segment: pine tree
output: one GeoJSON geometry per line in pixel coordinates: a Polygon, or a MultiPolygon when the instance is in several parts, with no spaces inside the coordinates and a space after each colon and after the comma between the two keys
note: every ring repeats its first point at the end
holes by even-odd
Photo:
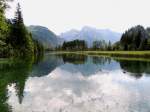
{"type": "Polygon", "coordinates": [[[17,6],[17,11],[16,11],[14,20],[13,21],[12,30],[11,34],[13,36],[9,38],[11,38],[10,41],[13,47],[19,54],[16,55],[22,56],[29,55],[29,56],[34,54],[34,47],[32,38],[28,32],[24,24],[20,5],[19,2],[17,6]]]}
{"type": "Polygon", "coordinates": [[[111,47],[111,42],[109,41],[107,50],[109,51],[112,50],[111,47]]]}

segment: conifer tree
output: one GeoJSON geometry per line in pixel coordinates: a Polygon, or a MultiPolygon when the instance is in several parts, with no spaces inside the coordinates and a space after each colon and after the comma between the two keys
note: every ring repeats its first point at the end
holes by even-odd
{"type": "Polygon", "coordinates": [[[18,55],[22,56],[27,55],[33,55],[34,53],[34,48],[32,39],[25,26],[23,20],[21,9],[19,2],[17,6],[17,11],[16,11],[14,20],[13,21],[12,30],[12,34],[11,34],[12,36],[10,40],[11,43],[14,49],[15,47],[16,51],[20,51],[18,55]]]}
{"type": "Polygon", "coordinates": [[[108,46],[107,50],[109,51],[112,50],[111,47],[111,41],[109,39],[108,46]]]}

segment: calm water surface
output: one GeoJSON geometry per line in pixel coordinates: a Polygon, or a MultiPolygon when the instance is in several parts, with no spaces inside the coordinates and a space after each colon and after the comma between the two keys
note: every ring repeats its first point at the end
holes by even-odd
{"type": "Polygon", "coordinates": [[[16,61],[10,63],[6,62],[1,62],[0,65],[0,112],[59,112],[150,112],[150,62],[142,61],[137,61],[115,60],[105,57],[94,57],[90,56],[65,54],[63,55],[50,54],[46,54],[42,60],[32,63],[28,62],[16,61]]]}

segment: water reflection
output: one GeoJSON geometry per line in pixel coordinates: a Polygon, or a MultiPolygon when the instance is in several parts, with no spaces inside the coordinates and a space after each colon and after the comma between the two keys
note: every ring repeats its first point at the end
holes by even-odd
{"type": "Polygon", "coordinates": [[[84,64],[87,60],[87,56],[85,55],[79,54],[81,55],[67,54],[63,54],[61,55],[57,55],[61,57],[60,58],[62,57],[64,62],[67,63],[65,62],[76,64],[76,65],[80,64],[84,64]]]}
{"type": "Polygon", "coordinates": [[[33,76],[40,77],[46,75],[47,75],[52,72],[55,68],[63,64],[64,64],[64,63],[63,59],[59,56],[55,55],[46,55],[45,54],[44,59],[41,60],[43,61],[38,61],[38,63],[34,64],[33,67],[32,71],[30,75],[31,76],[32,76],[35,77],[33,76]]]}
{"type": "Polygon", "coordinates": [[[143,73],[147,73],[145,74],[148,75],[150,74],[150,62],[142,61],[143,62],[139,61],[133,61],[123,60],[119,60],[121,61],[117,61],[119,62],[122,69],[126,72],[129,72],[127,73],[137,78],[139,78],[143,76],[143,73]]]}
{"type": "Polygon", "coordinates": [[[7,86],[12,84],[16,85],[14,87],[16,91],[16,96],[18,97],[18,101],[21,105],[21,103],[23,99],[23,95],[24,91],[25,83],[29,75],[29,71],[33,70],[32,69],[32,61],[26,61],[16,60],[12,60],[14,61],[5,62],[5,61],[1,63],[0,64],[0,110],[3,112],[7,112],[11,111],[11,107],[6,103],[6,101],[9,97],[9,92],[8,94],[7,86]]]}
{"type": "Polygon", "coordinates": [[[9,63],[0,63],[0,100],[0,111],[5,112],[9,111],[16,112],[80,112],[142,112],[149,112],[150,108],[150,84],[149,69],[150,62],[130,61],[118,60],[116,61],[110,58],[106,57],[93,57],[82,55],[65,54],[61,55],[47,54],[40,62],[32,63],[34,62],[26,63],[20,61],[9,63]]]}

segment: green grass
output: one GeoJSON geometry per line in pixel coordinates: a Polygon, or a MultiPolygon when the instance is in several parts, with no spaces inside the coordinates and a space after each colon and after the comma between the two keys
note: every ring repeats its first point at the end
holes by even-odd
{"type": "Polygon", "coordinates": [[[83,51],[88,54],[101,55],[115,56],[116,58],[116,56],[121,57],[139,57],[148,58],[149,57],[150,59],[150,51],[83,51]]]}
{"type": "Polygon", "coordinates": [[[150,51],[57,51],[53,53],[62,53],[60,54],[67,53],[82,54],[88,55],[103,56],[107,56],[120,59],[136,60],[144,60],[142,59],[146,60],[150,60],[150,51]]]}

